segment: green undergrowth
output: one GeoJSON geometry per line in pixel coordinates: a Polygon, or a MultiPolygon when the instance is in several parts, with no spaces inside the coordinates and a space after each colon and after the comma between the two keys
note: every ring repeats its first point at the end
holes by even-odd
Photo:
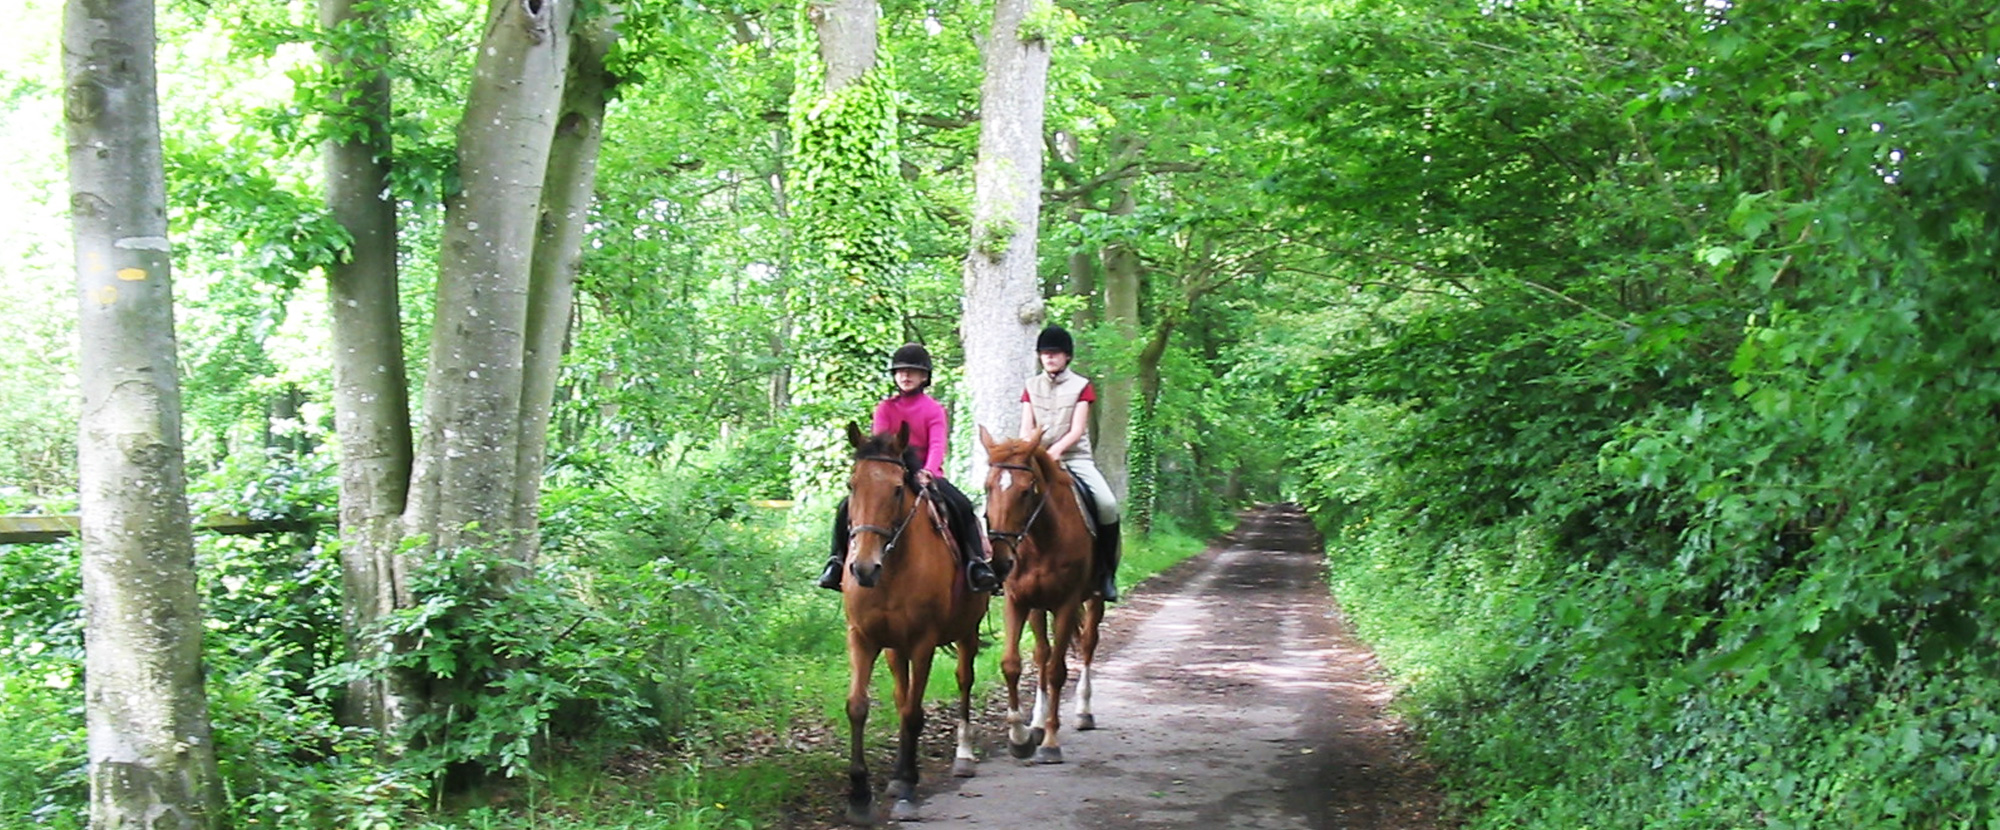
{"type": "MultiPolygon", "coordinates": [[[[846,757],[845,695],[848,678],[837,595],[809,586],[820,559],[802,554],[779,580],[778,596],[763,614],[746,606],[745,627],[765,632],[744,642],[717,645],[736,652],[729,666],[758,666],[751,679],[703,680],[691,693],[702,697],[703,719],[675,754],[634,747],[555,760],[533,778],[483,794],[504,802],[453,809],[430,817],[437,830],[514,830],[518,828],[744,828],[769,826],[816,794],[844,785],[846,757]]],[[[1205,544],[1165,520],[1148,535],[1127,536],[1120,581],[1126,590],[1204,549],[1205,544]]],[[[895,741],[896,722],[889,704],[891,685],[886,667],[878,664],[873,683],[874,706],[865,740],[884,758],[895,741]]],[[[999,689],[1000,615],[997,601],[989,615],[976,668],[975,701],[999,689]]],[[[940,655],[925,694],[935,712],[955,699],[954,660],[940,655]]],[[[801,536],[817,541],[817,511],[808,506],[790,508],[804,514],[786,521],[804,524],[801,536]]],[[[997,724],[974,724],[977,729],[999,729],[997,724]]]]}
{"type": "MultiPolygon", "coordinates": [[[[1442,545],[1418,535],[1350,526],[1332,528],[1329,554],[1336,593],[1349,616],[1399,682],[1399,706],[1423,734],[1463,820],[1474,828],[2000,827],[1994,784],[2000,777],[2000,667],[1991,649],[1962,648],[1926,657],[1900,645],[1887,663],[1862,643],[1836,641],[1719,667],[1739,658],[1720,649],[1669,658],[1672,642],[1652,639],[1647,576],[1554,564],[1496,574],[1473,562],[1497,551],[1466,538],[1442,545]],[[1410,549],[1436,545],[1458,576],[1407,567],[1410,549]]],[[[1520,554],[1507,538],[1539,534],[1494,532],[1484,542],[1520,554]]]]}
{"type": "Polygon", "coordinates": [[[1469,828],[2000,828],[2000,648],[1993,515],[2000,515],[1994,446],[1963,431],[2000,410],[2000,386],[1955,368],[1995,349],[1991,286],[1910,278],[1890,293],[1728,325],[1699,320],[1683,345],[1661,347],[1561,326],[1505,331],[1504,311],[1462,310],[1425,315],[1382,351],[1422,354],[1368,363],[1423,367],[1405,375],[1371,374],[1367,390],[1326,409],[1308,453],[1310,504],[1327,540],[1336,596],[1402,684],[1402,707],[1422,733],[1469,828]],[[1451,395],[1387,403],[1380,393],[1432,373],[1455,377],[1451,395]],[[1745,342],[1728,366],[1696,340],[1734,335],[1745,342]]]}
{"type": "Polygon", "coordinates": [[[1302,202],[1422,267],[1406,290],[1357,290],[1315,320],[1326,329],[1287,370],[1300,437],[1293,445],[1301,495],[1326,535],[1337,597],[1401,682],[1402,700],[1466,825],[1473,829],[2000,828],[2000,443],[2000,218],[1991,127],[2000,112],[1995,20],[1953,25],[1980,5],[1950,0],[1916,10],[1865,3],[1489,4],[1476,11],[1372,4],[1340,17],[1314,55],[1320,99],[1296,113],[1324,152],[1292,171],[1302,202]],[[1434,103],[1476,88],[1464,109],[1434,103]]]}
{"type": "MultiPolygon", "coordinates": [[[[340,648],[337,557],[323,539],[308,533],[253,538],[204,536],[198,539],[208,624],[208,696],[231,826],[306,829],[525,830],[529,828],[629,828],[639,830],[765,827],[844,776],[847,665],[839,597],[811,585],[823,559],[831,506],[766,501],[732,487],[727,457],[669,475],[619,463],[590,469],[545,497],[545,554],[533,572],[496,597],[482,586],[497,564],[476,551],[444,552],[425,560],[414,582],[428,602],[393,622],[422,637],[403,663],[449,671],[462,688],[448,709],[428,715],[423,746],[395,761],[376,757],[376,735],[340,724],[334,714],[346,680],[382,666],[349,660],[340,648]]],[[[0,826],[78,828],[86,823],[78,550],[70,544],[0,546],[0,657],[0,826]]],[[[234,480],[196,489],[198,502],[224,491],[263,502],[232,507],[278,514],[323,502],[326,469],[270,458],[225,470],[234,480]]],[[[1150,535],[1128,536],[1121,582],[1129,587],[1202,549],[1202,542],[1164,522],[1150,535]]],[[[975,695],[991,695],[999,683],[1000,612],[996,602],[987,624],[975,695]]],[[[877,666],[870,746],[894,746],[889,671],[877,666]]],[[[956,696],[951,658],[935,664],[927,696],[936,706],[956,696]]]]}

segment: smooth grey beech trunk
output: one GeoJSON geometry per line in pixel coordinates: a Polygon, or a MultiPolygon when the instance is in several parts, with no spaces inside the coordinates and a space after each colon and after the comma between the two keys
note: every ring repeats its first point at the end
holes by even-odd
{"type": "MultiPolygon", "coordinates": [[[[964,263],[962,333],[966,359],[966,377],[974,423],[960,425],[961,435],[976,435],[980,425],[997,435],[1012,436],[1020,429],[1020,398],[1024,379],[1037,369],[1032,345],[1046,314],[1037,273],[1037,240],[1043,165],[1043,129],[1050,44],[1036,36],[1024,41],[1020,26],[1033,7],[1048,0],[996,0],[991,32],[985,43],[980,117],[981,129],[975,176],[971,245],[964,263]]],[[[969,452],[973,467],[967,481],[980,482],[986,478],[983,455],[969,452]]]]}
{"type": "Polygon", "coordinates": [[[569,63],[545,179],[540,220],[531,271],[516,480],[514,526],[522,530],[516,555],[523,561],[531,560],[535,552],[539,500],[555,391],[570,329],[579,262],[602,143],[607,100],[615,83],[604,63],[615,41],[620,18],[615,14],[603,14],[577,25],[569,54],[569,63]]]}
{"type": "MultiPolygon", "coordinates": [[[[332,322],[335,426],[339,444],[339,504],[343,599],[343,629],[350,654],[361,657],[391,646],[367,638],[368,631],[394,609],[410,605],[403,566],[396,556],[413,455],[398,285],[396,201],[388,194],[391,167],[389,78],[383,68],[389,57],[364,50],[328,50],[321,60],[348,108],[337,115],[346,122],[345,138],[322,146],[328,208],[354,240],[347,257],[326,267],[332,322]]],[[[393,734],[408,717],[418,693],[416,678],[405,672],[356,680],[349,687],[342,721],[376,728],[383,735],[393,734]]],[[[372,0],[320,0],[320,23],[342,41],[371,36],[388,26],[372,0]]]]}
{"type": "Polygon", "coordinates": [[[182,447],[164,182],[156,90],[154,10],[151,0],[71,0],[64,9],[65,108],[80,334],[79,367],[83,397],[79,441],[83,607],[85,631],[85,707],[91,827],[187,830],[220,826],[220,790],[202,672],[203,618],[196,586],[182,447]]]}
{"type": "Polygon", "coordinates": [[[571,0],[496,0],[491,5],[458,138],[458,158],[462,190],[447,197],[430,359],[404,530],[425,536],[433,548],[487,545],[525,545],[535,526],[520,526],[518,487],[531,281],[544,191],[568,63],[571,0]]]}
{"type": "MultiPolygon", "coordinates": [[[[517,567],[496,575],[495,591],[533,564],[541,471],[558,366],[566,342],[577,259],[594,176],[610,79],[602,67],[617,18],[603,13],[576,38],[578,70],[571,72],[573,3],[569,0],[497,0],[491,4],[457,141],[461,190],[448,196],[422,420],[414,438],[400,331],[394,205],[384,197],[389,174],[388,89],[379,65],[356,66],[354,55],[327,62],[331,75],[346,87],[348,138],[325,146],[329,206],[356,239],[350,259],[328,271],[336,326],[336,422],[342,442],[342,512],[347,633],[357,656],[408,644],[366,641],[369,626],[393,610],[414,606],[409,570],[420,551],[474,546],[512,557],[517,567]],[[426,541],[418,552],[403,543],[415,536],[426,541]]],[[[394,736],[443,688],[409,671],[370,679],[352,691],[365,699],[356,716],[394,736]]],[[[323,26],[378,27],[371,6],[353,0],[321,0],[323,26]]]]}

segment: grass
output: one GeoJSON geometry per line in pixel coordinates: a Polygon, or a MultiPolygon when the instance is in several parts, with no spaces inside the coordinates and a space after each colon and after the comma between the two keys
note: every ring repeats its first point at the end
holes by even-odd
{"type": "MultiPolygon", "coordinates": [[[[539,781],[487,794],[488,802],[432,816],[424,830],[711,830],[772,827],[845,786],[845,694],[847,675],[844,651],[819,639],[823,653],[772,655],[785,665],[768,665],[758,673],[765,683],[783,683],[790,687],[760,689],[761,705],[781,714],[709,712],[701,735],[681,753],[671,755],[636,749],[597,753],[551,766],[539,781]]],[[[1122,591],[1203,551],[1206,542],[1164,525],[1149,535],[1128,536],[1119,575],[1122,591]]],[[[998,603],[987,621],[991,646],[982,649],[977,662],[975,700],[995,693],[1000,684],[998,603]]],[[[867,745],[885,751],[895,741],[895,718],[880,715],[891,691],[887,671],[878,665],[874,680],[877,716],[869,718],[867,745]]],[[[936,661],[925,699],[935,702],[952,702],[956,694],[952,659],[936,661]]],[[[834,595],[807,588],[806,602],[836,603],[834,595]]]]}
{"type": "MultiPolygon", "coordinates": [[[[829,809],[845,783],[845,661],[838,598],[808,585],[819,561],[820,528],[770,515],[732,529],[680,540],[635,533],[594,549],[590,600],[618,624],[587,652],[622,667],[633,690],[672,690],[649,708],[661,721],[651,729],[553,721],[530,773],[438,801],[423,774],[371,761],[365,751],[324,755],[326,746],[300,725],[300,708],[318,706],[242,661],[219,660],[209,689],[212,716],[236,738],[230,751],[257,754],[229,758],[232,812],[242,826],[292,830],[572,830],[729,830],[782,826],[794,812],[829,809]],[[653,661],[617,663],[637,653],[656,655],[653,661]]],[[[0,651],[16,658],[0,675],[0,720],[0,743],[0,826],[79,827],[85,818],[80,693],[48,678],[74,678],[77,656],[25,658],[23,653],[0,651]]],[[[1151,535],[1128,534],[1119,580],[1125,590],[1203,550],[1204,541],[1163,523],[1151,535]]],[[[995,604],[976,668],[976,699],[986,700],[1000,687],[1000,613],[995,604]]],[[[895,739],[895,718],[880,715],[891,692],[887,669],[877,669],[874,688],[878,705],[866,738],[871,751],[886,757],[895,739]]],[[[943,703],[956,699],[953,659],[935,663],[926,699],[943,703]]],[[[47,604],[30,596],[23,606],[47,604]]]]}

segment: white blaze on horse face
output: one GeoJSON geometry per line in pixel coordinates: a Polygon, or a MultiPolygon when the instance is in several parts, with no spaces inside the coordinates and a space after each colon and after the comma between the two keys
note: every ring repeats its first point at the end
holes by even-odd
{"type": "Polygon", "coordinates": [[[1000,489],[1003,493],[1011,490],[1013,483],[1013,474],[1010,470],[1002,473],[1000,481],[1000,489]]]}

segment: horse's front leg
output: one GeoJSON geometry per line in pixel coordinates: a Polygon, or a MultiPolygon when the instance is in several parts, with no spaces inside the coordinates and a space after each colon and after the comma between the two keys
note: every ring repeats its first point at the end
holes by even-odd
{"type": "Polygon", "coordinates": [[[922,735],[925,719],[923,700],[934,654],[934,646],[924,645],[910,650],[896,650],[891,653],[899,727],[897,758],[887,793],[894,801],[891,807],[891,819],[899,822],[920,820],[915,800],[918,780],[918,746],[922,735]]]}
{"type": "Polygon", "coordinates": [[[978,649],[978,637],[974,635],[956,643],[958,662],[956,676],[959,694],[958,699],[956,738],[957,742],[952,773],[956,777],[975,777],[977,760],[973,748],[972,727],[970,721],[970,700],[974,677],[975,660],[978,649]]]}
{"type": "Polygon", "coordinates": [[[850,782],[846,818],[849,823],[859,825],[874,824],[872,793],[868,777],[863,741],[869,706],[869,686],[873,668],[880,651],[877,647],[864,642],[856,632],[849,630],[848,647],[850,670],[850,684],[846,701],[847,714],[850,727],[850,757],[849,772],[850,782]]]}
{"type": "Polygon", "coordinates": [[[1044,636],[1045,632],[1038,628],[1037,661],[1040,668],[1041,693],[1038,697],[1045,698],[1046,706],[1038,705],[1038,714],[1042,716],[1042,741],[1035,751],[1034,762],[1038,764],[1063,764],[1059,736],[1061,695],[1067,680],[1067,655],[1071,639],[1077,623],[1077,605],[1066,605],[1053,613],[1053,644],[1044,636]]]}
{"type": "Polygon", "coordinates": [[[1003,601],[1005,633],[1001,668],[1008,692],[1007,730],[1010,754],[1017,758],[1029,757],[1038,738],[1032,737],[1027,726],[1028,720],[1023,712],[1019,685],[1023,669],[1020,645],[1022,631],[1028,611],[1020,606],[1011,595],[1003,601]]]}
{"type": "Polygon", "coordinates": [[[1098,644],[1099,630],[1105,608],[1105,601],[1100,598],[1090,598],[1084,603],[1082,624],[1078,633],[1077,652],[1081,661],[1077,690],[1076,727],[1079,731],[1090,731],[1096,728],[1094,717],[1091,710],[1092,684],[1092,670],[1095,650],[1098,644]]]}
{"type": "Polygon", "coordinates": [[[1049,666],[1048,613],[1040,608],[1028,611],[1028,627],[1033,638],[1032,664],[1036,667],[1033,709],[1026,721],[1029,725],[1025,745],[1016,748],[1013,754],[1019,758],[1029,758],[1035,755],[1047,736],[1046,721],[1050,703],[1047,693],[1047,677],[1049,666]]]}

